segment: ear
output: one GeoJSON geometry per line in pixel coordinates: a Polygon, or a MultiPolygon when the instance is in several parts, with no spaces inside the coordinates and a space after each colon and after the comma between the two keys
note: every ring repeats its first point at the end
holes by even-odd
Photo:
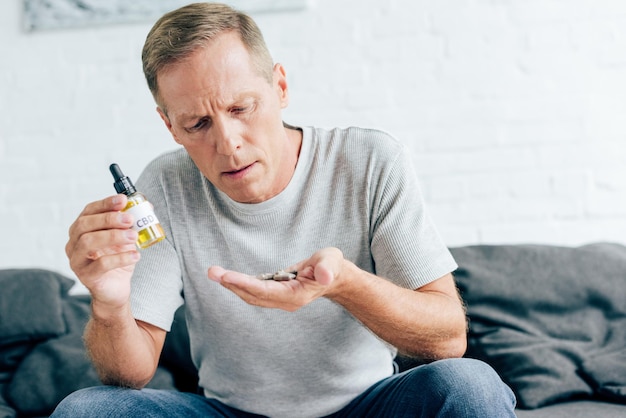
{"type": "Polygon", "coordinates": [[[165,124],[167,128],[173,137],[173,138],[176,142],[180,144],[180,142],[177,137],[173,130],[172,125],[166,113],[162,108],[158,107],[156,109],[161,118],[165,124]]]}
{"type": "Polygon", "coordinates": [[[287,107],[289,102],[288,87],[285,70],[281,63],[275,63],[273,70],[273,81],[279,95],[279,99],[281,106],[283,109],[287,107]]]}

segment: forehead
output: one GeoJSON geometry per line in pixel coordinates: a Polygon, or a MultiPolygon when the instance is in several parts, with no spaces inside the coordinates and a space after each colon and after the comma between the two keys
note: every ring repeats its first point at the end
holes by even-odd
{"type": "Polygon", "coordinates": [[[157,80],[162,104],[170,110],[182,107],[196,107],[197,103],[208,100],[215,103],[226,103],[261,94],[270,86],[267,80],[256,71],[249,52],[242,42],[238,34],[234,32],[227,32],[220,35],[206,45],[197,49],[184,59],[172,64],[160,71],[157,80]]]}

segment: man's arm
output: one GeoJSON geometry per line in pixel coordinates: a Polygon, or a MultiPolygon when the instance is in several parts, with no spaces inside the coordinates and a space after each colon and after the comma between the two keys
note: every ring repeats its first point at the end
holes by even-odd
{"type": "Polygon", "coordinates": [[[323,296],[335,301],[343,306],[362,323],[384,340],[395,346],[403,353],[428,360],[462,356],[466,348],[466,322],[465,311],[450,273],[416,290],[402,288],[383,278],[367,273],[343,258],[343,254],[337,248],[327,248],[316,253],[309,259],[288,269],[298,271],[297,279],[283,282],[262,281],[250,276],[216,267],[209,268],[208,277],[222,284],[250,304],[293,311],[323,296]]]}
{"type": "Polygon", "coordinates": [[[92,315],[85,329],[84,340],[89,354],[101,380],[105,384],[136,388],[141,388],[149,382],[155,373],[167,332],[155,326],[141,321],[136,321],[129,312],[116,315],[99,315],[96,308],[92,308],[92,315]]]}
{"type": "Polygon", "coordinates": [[[126,198],[122,194],[88,204],[70,228],[66,252],[72,269],[80,280],[90,292],[92,299],[92,314],[85,330],[85,341],[87,349],[102,380],[106,383],[139,388],[145,385],[154,375],[165,339],[166,331],[133,318],[130,308],[130,282],[134,267],[140,256],[135,244],[138,235],[129,228],[133,220],[129,213],[119,212],[126,206],[126,198]]]}
{"type": "Polygon", "coordinates": [[[416,290],[402,288],[386,280],[361,270],[352,263],[346,262],[350,273],[342,279],[340,285],[327,296],[343,306],[365,325],[381,338],[395,346],[404,354],[427,360],[433,360],[454,357],[461,357],[465,352],[467,343],[466,336],[466,320],[465,311],[457,291],[452,274],[448,274],[416,290]]]}

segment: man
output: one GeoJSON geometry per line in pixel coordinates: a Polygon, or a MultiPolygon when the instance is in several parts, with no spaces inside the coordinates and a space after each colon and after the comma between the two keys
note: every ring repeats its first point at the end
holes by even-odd
{"type": "Polygon", "coordinates": [[[146,78],[166,127],[183,148],[159,157],[146,168],[136,186],[151,199],[168,238],[139,254],[135,246],[136,234],[128,229],[133,219],[121,211],[126,201],[122,194],[89,204],[72,226],[66,250],[73,270],[92,294],[92,316],[85,331],[86,345],[105,386],[76,392],[58,406],[55,416],[83,416],[98,411],[99,416],[121,416],[138,412],[150,416],[269,416],[273,417],[396,416],[513,417],[514,396],[485,363],[461,358],[466,348],[466,318],[451,273],[457,266],[426,214],[414,174],[401,144],[382,132],[357,128],[328,130],[284,125],[280,114],[289,102],[285,68],[272,62],[260,32],[251,18],[224,5],[198,2],[162,16],[149,33],[142,54],[146,78]],[[175,310],[185,302],[192,356],[198,370],[202,395],[140,389],[153,377],[175,310]],[[397,350],[433,362],[401,374],[394,374],[393,359],[397,350]],[[295,280],[260,280],[256,275],[279,270],[297,271],[295,280]]]}

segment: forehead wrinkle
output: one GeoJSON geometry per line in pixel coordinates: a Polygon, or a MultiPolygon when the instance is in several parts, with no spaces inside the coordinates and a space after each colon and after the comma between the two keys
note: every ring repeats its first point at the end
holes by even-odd
{"type": "MultiPolygon", "coordinates": [[[[168,88],[161,86],[163,104],[176,116],[186,121],[208,116],[213,112],[221,111],[246,98],[258,99],[261,94],[256,84],[246,85],[256,80],[260,76],[252,70],[248,52],[236,45],[220,53],[214,54],[212,50],[230,38],[222,36],[204,48],[200,48],[188,56],[165,68],[160,75],[160,83],[169,84],[168,88]],[[183,81],[190,78],[197,80],[197,84],[193,86],[183,81]],[[178,107],[180,111],[176,112],[174,107],[178,107]]],[[[272,85],[263,78],[268,87],[272,85]]]]}

